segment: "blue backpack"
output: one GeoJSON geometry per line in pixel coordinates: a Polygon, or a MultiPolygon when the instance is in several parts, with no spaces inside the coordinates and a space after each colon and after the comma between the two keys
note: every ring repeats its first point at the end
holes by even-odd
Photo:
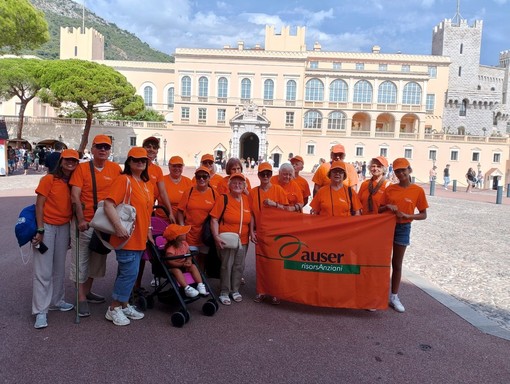
{"type": "Polygon", "coordinates": [[[30,242],[37,232],[36,211],[35,203],[31,205],[26,207],[21,211],[19,215],[18,220],[15,226],[15,233],[18,243],[20,247],[30,242]]]}

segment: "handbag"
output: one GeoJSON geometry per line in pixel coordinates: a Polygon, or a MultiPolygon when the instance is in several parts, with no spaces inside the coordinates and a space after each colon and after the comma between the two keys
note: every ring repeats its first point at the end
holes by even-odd
{"type": "MultiPolygon", "coordinates": [[[[132,234],[135,228],[136,210],[130,203],[131,197],[131,191],[132,193],[129,177],[126,180],[126,192],[123,203],[117,205],[115,208],[121,224],[127,231],[129,235],[125,242],[116,248],[120,250],[127,241],[132,234]]],[[[104,245],[108,247],[108,243],[105,244],[99,232],[107,234],[115,234],[115,230],[113,225],[107,216],[104,210],[104,201],[99,201],[93,218],[89,224],[94,229],[98,236],[102,241],[104,245]]]]}
{"type": "Polygon", "coordinates": [[[240,238],[238,234],[233,232],[224,232],[219,234],[219,236],[224,243],[225,243],[224,247],[226,248],[233,249],[239,249],[241,245],[241,243],[240,238]]]}

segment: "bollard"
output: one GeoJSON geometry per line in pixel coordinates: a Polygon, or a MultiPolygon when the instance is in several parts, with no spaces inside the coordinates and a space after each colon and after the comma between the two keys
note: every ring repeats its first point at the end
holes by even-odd
{"type": "Polygon", "coordinates": [[[510,197],[510,184],[507,184],[507,193],[506,197],[510,197]]]}
{"type": "Polygon", "coordinates": [[[496,204],[502,204],[503,186],[502,187],[501,185],[497,187],[496,204]]]}
{"type": "Polygon", "coordinates": [[[435,194],[435,186],[436,182],[433,180],[431,181],[430,182],[430,196],[434,196],[435,194]]]}
{"type": "Polygon", "coordinates": [[[453,180],[452,185],[452,191],[455,192],[457,191],[457,180],[453,180]]]}

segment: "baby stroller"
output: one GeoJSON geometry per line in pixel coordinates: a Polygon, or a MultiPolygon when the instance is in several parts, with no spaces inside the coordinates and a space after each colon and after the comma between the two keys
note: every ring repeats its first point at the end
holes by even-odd
{"type": "MultiPolygon", "coordinates": [[[[147,243],[147,250],[152,267],[152,272],[157,283],[153,292],[146,296],[138,296],[138,306],[143,307],[140,302],[146,300],[146,308],[153,308],[155,296],[161,302],[168,304],[178,303],[180,309],[171,315],[171,323],[176,327],[181,327],[190,320],[190,314],[186,305],[203,298],[207,298],[207,300],[202,306],[202,312],[207,316],[213,316],[217,311],[219,307],[218,300],[210,286],[204,274],[197,265],[194,254],[190,254],[168,257],[165,254],[164,247],[167,241],[162,235],[168,223],[164,219],[154,216],[151,219],[152,232],[156,244],[147,243]],[[166,263],[167,260],[190,257],[192,261],[197,267],[208,292],[209,296],[205,297],[200,295],[193,298],[186,297],[184,293],[184,287],[180,287],[166,263]]],[[[190,273],[183,273],[189,285],[196,286],[190,273]]]]}

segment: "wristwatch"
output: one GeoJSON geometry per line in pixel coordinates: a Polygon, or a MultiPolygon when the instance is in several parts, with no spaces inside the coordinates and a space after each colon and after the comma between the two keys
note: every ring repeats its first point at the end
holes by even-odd
{"type": "Polygon", "coordinates": [[[45,229],[43,228],[37,228],[37,231],[35,231],[39,234],[43,234],[45,233],[45,229]]]}

